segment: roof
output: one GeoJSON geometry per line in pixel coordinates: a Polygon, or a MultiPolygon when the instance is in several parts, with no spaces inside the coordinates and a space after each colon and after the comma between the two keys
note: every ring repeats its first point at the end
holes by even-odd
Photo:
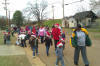
{"type": "Polygon", "coordinates": [[[97,18],[96,14],[92,11],[83,11],[85,12],[80,12],[75,14],[74,17],[76,20],[81,20],[87,17],[89,18],[93,18],[93,19],[97,18]]]}

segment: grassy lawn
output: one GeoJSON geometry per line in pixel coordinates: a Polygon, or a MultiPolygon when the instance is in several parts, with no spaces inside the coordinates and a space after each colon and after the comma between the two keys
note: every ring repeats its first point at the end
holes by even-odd
{"type": "Polygon", "coordinates": [[[44,25],[51,27],[53,26],[53,24],[57,23],[61,25],[61,21],[62,23],[61,19],[55,19],[54,21],[52,20],[48,20],[44,22],[44,25]]]}
{"type": "Polygon", "coordinates": [[[4,44],[3,41],[3,35],[1,31],[0,33],[0,45],[4,44]]]}
{"type": "Polygon", "coordinates": [[[27,56],[21,55],[19,56],[0,56],[0,66],[31,66],[31,65],[26,57],[27,56]]]}

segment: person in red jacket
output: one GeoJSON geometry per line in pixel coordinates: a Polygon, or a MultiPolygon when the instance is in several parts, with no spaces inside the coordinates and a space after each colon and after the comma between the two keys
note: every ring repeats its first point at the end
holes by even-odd
{"type": "Polygon", "coordinates": [[[57,47],[56,46],[56,45],[60,38],[61,34],[61,32],[59,28],[58,29],[58,24],[53,25],[56,26],[52,29],[52,33],[51,33],[53,37],[55,46],[55,51],[57,47]]]}

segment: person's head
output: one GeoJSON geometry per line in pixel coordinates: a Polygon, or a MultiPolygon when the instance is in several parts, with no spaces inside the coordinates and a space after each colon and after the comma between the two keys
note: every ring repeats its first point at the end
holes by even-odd
{"type": "Polygon", "coordinates": [[[81,26],[82,25],[78,24],[76,29],[79,30],[81,30],[81,26]]]}
{"type": "Polygon", "coordinates": [[[63,44],[62,43],[58,43],[57,46],[59,48],[63,47],[63,44]]]}
{"type": "Polygon", "coordinates": [[[59,24],[55,24],[55,28],[58,28],[59,26],[59,24]]]}
{"type": "Polygon", "coordinates": [[[61,42],[65,42],[64,38],[61,38],[60,40],[61,42]]]}

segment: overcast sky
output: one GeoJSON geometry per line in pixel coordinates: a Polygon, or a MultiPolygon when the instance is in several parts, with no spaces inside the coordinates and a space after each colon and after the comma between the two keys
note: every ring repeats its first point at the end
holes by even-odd
{"type": "MultiPolygon", "coordinates": [[[[7,2],[9,3],[8,8],[11,12],[11,18],[12,16],[14,12],[14,11],[19,10],[24,11],[22,10],[26,8],[28,3],[31,2],[35,2],[36,0],[8,0],[7,2]]],[[[87,10],[89,10],[90,6],[89,8],[89,0],[84,0],[84,1],[76,3],[71,4],[69,5],[65,5],[65,16],[69,16],[73,15],[78,11],[81,6],[85,8],[87,10]]],[[[55,8],[54,6],[55,14],[55,18],[62,18],[63,17],[62,13],[63,15],[62,8],[62,0],[47,0],[49,5],[48,8],[48,17],[51,18],[52,18],[52,11],[51,4],[54,4],[55,8]]],[[[5,15],[4,4],[1,4],[5,1],[4,0],[0,0],[0,15],[5,15]]],[[[80,1],[78,0],[65,0],[64,4],[65,2],[65,4],[77,1],[80,1]]],[[[42,0],[38,0],[36,1],[40,2],[42,0]]]]}

